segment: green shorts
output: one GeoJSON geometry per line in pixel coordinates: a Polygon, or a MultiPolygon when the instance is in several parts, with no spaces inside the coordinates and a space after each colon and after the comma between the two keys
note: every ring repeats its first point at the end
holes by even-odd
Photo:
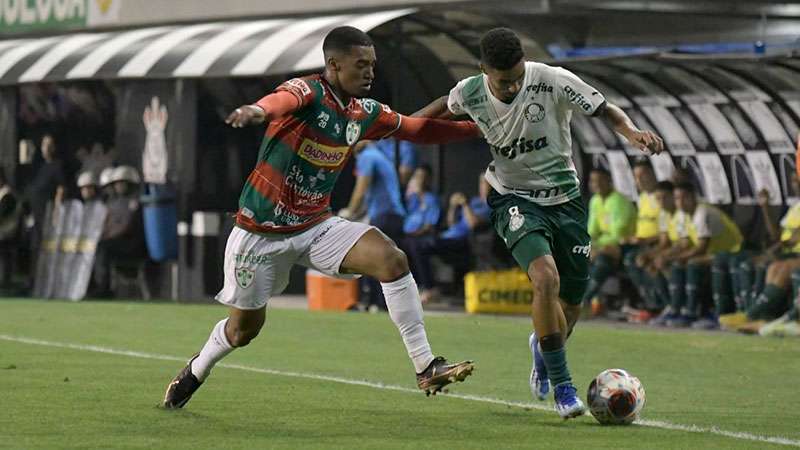
{"type": "Polygon", "coordinates": [[[586,209],[579,198],[562,204],[551,206],[541,206],[512,194],[502,195],[492,189],[487,200],[491,210],[490,218],[493,226],[523,270],[527,271],[531,261],[545,255],[553,255],[560,279],[560,298],[571,304],[580,304],[589,279],[589,256],[591,249],[591,240],[587,230],[587,214],[586,209]]]}

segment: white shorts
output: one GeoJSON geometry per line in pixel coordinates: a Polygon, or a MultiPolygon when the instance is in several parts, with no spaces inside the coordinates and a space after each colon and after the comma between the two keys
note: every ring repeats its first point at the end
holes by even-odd
{"type": "Polygon", "coordinates": [[[353,278],[354,274],[340,274],[339,269],[347,253],[364,234],[374,227],[358,222],[351,222],[339,217],[331,217],[301,233],[290,237],[268,237],[252,233],[238,227],[233,229],[227,241],[224,260],[224,286],[215,298],[218,302],[243,310],[252,310],[264,307],[272,296],[280,294],[286,287],[289,281],[289,274],[294,263],[314,269],[327,275],[343,278],[353,278]]]}

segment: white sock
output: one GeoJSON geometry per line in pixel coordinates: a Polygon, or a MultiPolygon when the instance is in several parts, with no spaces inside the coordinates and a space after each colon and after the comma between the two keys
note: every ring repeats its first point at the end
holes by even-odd
{"type": "Polygon", "coordinates": [[[234,350],[228,341],[225,333],[225,329],[228,319],[226,318],[217,323],[211,332],[208,340],[197,357],[191,362],[191,371],[200,382],[203,382],[210,372],[214,365],[234,350]]]}
{"type": "Polygon", "coordinates": [[[423,313],[418,289],[411,273],[395,281],[381,284],[390,317],[399,330],[409,356],[412,360],[417,373],[421,372],[428,367],[434,358],[427,338],[423,320],[423,313]]]}

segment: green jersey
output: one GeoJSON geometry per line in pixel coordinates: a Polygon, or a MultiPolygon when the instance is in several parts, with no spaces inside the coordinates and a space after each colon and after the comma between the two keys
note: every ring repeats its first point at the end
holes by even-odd
{"type": "Polygon", "coordinates": [[[588,115],[595,114],[605,101],[604,96],[568,70],[533,62],[526,62],[524,79],[521,90],[512,102],[507,104],[495,98],[489,89],[487,76],[483,74],[464,79],[451,90],[448,100],[449,111],[457,115],[467,114],[477,123],[491,148],[493,159],[486,172],[486,179],[496,191],[502,194],[513,194],[545,206],[565,203],[580,196],[579,182],[572,156],[570,122],[573,111],[588,115]]]}

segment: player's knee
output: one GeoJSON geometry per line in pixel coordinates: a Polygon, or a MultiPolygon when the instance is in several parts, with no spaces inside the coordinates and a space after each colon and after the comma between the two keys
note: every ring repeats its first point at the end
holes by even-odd
{"type": "Polygon", "coordinates": [[[408,260],[406,254],[401,250],[394,246],[390,246],[384,251],[379,260],[382,264],[377,277],[380,281],[385,282],[397,280],[409,271],[408,260]]]}
{"type": "Polygon", "coordinates": [[[228,337],[230,341],[231,347],[243,347],[247,345],[254,339],[257,337],[260,331],[260,327],[258,328],[241,328],[235,327],[230,330],[228,337]]]}
{"type": "Polygon", "coordinates": [[[528,274],[533,285],[534,301],[541,300],[556,300],[560,289],[560,281],[557,269],[550,264],[538,264],[535,262],[529,267],[528,274]]]}

